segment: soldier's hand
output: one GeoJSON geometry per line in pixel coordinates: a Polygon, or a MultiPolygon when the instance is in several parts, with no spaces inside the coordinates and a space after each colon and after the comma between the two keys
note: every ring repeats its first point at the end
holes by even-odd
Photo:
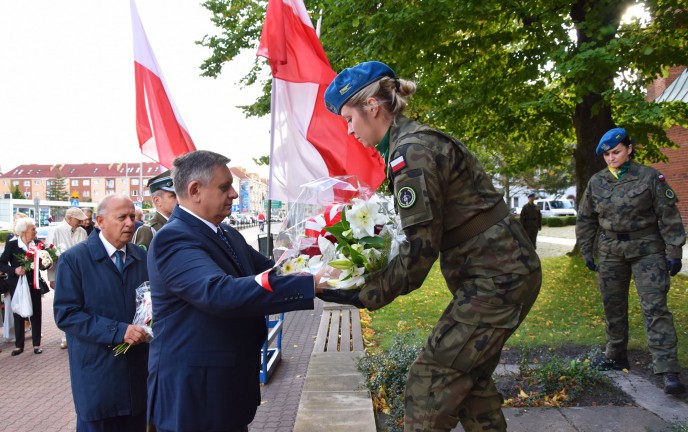
{"type": "Polygon", "coordinates": [[[595,260],[591,257],[585,259],[585,263],[589,270],[595,272],[597,272],[598,268],[594,261],[595,260]]]}
{"type": "Polygon", "coordinates": [[[682,263],[680,259],[671,258],[667,258],[666,260],[667,266],[670,276],[674,276],[680,271],[682,267],[682,263]]]}
{"type": "Polygon", "coordinates": [[[317,297],[324,301],[337,303],[351,305],[360,309],[364,309],[365,307],[360,300],[359,297],[360,290],[351,290],[329,289],[324,289],[320,293],[316,293],[317,297]]]}

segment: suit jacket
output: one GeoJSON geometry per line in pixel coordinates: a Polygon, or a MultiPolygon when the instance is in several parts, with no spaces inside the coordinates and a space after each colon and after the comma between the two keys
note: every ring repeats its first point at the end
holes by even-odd
{"type": "MultiPolygon", "coordinates": [[[[0,271],[7,274],[8,276],[6,283],[9,287],[9,292],[11,296],[14,296],[19,277],[15,272],[15,268],[19,267],[22,265],[17,256],[17,254],[24,254],[27,252],[18,245],[18,237],[14,237],[5,244],[5,248],[0,258],[0,271]]],[[[31,289],[34,289],[34,270],[31,270],[26,273],[27,280],[31,289]]],[[[41,283],[45,282],[41,277],[41,283]]]]}
{"type": "Polygon", "coordinates": [[[255,282],[253,275],[271,268],[274,263],[249,246],[240,233],[228,226],[222,226],[247,275],[242,275],[228,248],[217,234],[199,219],[177,206],[164,228],[155,234],[148,253],[148,260],[153,308],[153,339],[150,352],[148,385],[149,409],[148,415],[159,429],[171,431],[224,431],[247,425],[252,421],[260,401],[259,372],[261,347],[267,335],[265,315],[293,310],[313,308],[314,284],[312,276],[277,276],[270,274],[272,293],[255,282]]]}
{"type": "Polygon", "coordinates": [[[84,242],[80,242],[60,255],[56,276],[56,287],[53,306],[56,324],[67,335],[72,392],[77,415],[82,421],[95,421],[117,416],[126,416],[144,413],[146,409],[146,389],[148,344],[141,344],[131,347],[126,354],[115,357],[113,351],[114,346],[122,342],[128,325],[132,323],[136,309],[135,289],[148,280],[146,252],[132,243],[126,244],[126,256],[123,273],[119,272],[109,256],[98,234],[98,229],[84,242]]]}

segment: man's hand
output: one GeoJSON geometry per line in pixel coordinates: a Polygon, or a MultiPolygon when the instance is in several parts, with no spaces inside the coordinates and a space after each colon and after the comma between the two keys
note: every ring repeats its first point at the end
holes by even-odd
{"type": "Polygon", "coordinates": [[[682,266],[682,264],[681,259],[671,258],[667,258],[666,260],[667,266],[670,276],[674,276],[681,270],[682,266]]]}
{"type": "Polygon", "coordinates": [[[123,341],[133,346],[147,342],[148,334],[143,327],[131,324],[130,326],[129,324],[125,333],[123,341]]]}
{"type": "Polygon", "coordinates": [[[330,289],[320,290],[319,294],[316,290],[317,297],[324,301],[337,303],[351,305],[360,309],[364,309],[365,307],[359,298],[360,290],[350,290],[330,289]]]}
{"type": "Polygon", "coordinates": [[[585,263],[589,270],[595,272],[597,272],[598,268],[594,261],[595,260],[591,257],[586,257],[585,259],[585,263]]]}

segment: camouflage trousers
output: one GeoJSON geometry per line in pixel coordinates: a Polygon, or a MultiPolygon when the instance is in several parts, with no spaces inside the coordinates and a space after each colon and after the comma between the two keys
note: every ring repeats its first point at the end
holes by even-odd
{"type": "Polygon", "coordinates": [[[456,291],[453,299],[434,328],[422,351],[410,369],[405,394],[405,431],[423,432],[450,431],[460,421],[466,432],[479,431],[506,431],[506,422],[500,407],[503,400],[494,383],[492,375],[499,361],[502,348],[507,340],[526,316],[536,299],[540,289],[542,277],[541,269],[537,268],[528,275],[504,275],[494,278],[466,280],[456,291]]]}
{"type": "Polygon", "coordinates": [[[628,332],[628,299],[631,276],[634,277],[643,315],[649,351],[652,355],[655,374],[667,372],[681,372],[677,356],[677,338],[673,317],[667,306],[667,296],[670,286],[670,278],[666,265],[664,253],[657,253],[631,258],[600,252],[598,272],[598,282],[606,317],[606,357],[613,359],[623,359],[627,357],[628,332]]]}

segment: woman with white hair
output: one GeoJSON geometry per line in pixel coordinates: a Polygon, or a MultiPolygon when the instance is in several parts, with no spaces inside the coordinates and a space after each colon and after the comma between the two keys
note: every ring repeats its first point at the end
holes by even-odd
{"type": "MultiPolygon", "coordinates": [[[[33,314],[30,318],[32,333],[33,350],[35,354],[41,354],[41,321],[42,315],[41,292],[40,287],[34,285],[34,270],[25,270],[19,257],[26,253],[34,245],[34,240],[36,236],[36,229],[35,222],[29,218],[22,218],[16,221],[15,230],[17,236],[7,242],[0,258],[0,270],[8,275],[10,283],[10,295],[14,296],[20,276],[26,276],[32,304],[33,314]]],[[[21,354],[24,350],[25,335],[24,330],[24,317],[14,313],[15,343],[15,348],[11,353],[12,357],[21,354]]]]}

